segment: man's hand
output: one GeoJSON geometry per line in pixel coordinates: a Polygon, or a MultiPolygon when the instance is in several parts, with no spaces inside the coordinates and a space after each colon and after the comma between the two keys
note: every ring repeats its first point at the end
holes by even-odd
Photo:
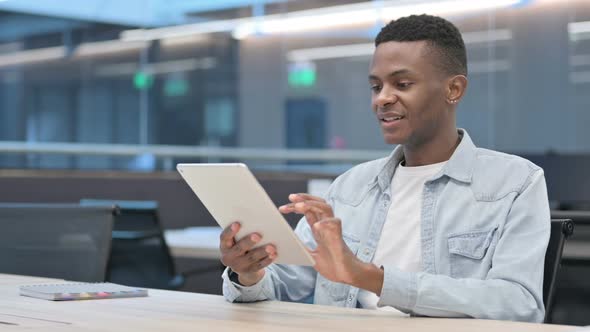
{"type": "Polygon", "coordinates": [[[294,213],[303,214],[310,226],[311,226],[318,221],[325,218],[330,218],[334,217],[332,207],[323,199],[319,197],[303,193],[291,194],[288,198],[292,203],[287,204],[279,207],[280,212],[285,214],[290,213],[294,213]]]}
{"type": "Polygon", "coordinates": [[[311,229],[317,244],[316,250],[309,250],[316,263],[314,267],[322,276],[332,281],[350,284],[354,283],[354,274],[358,269],[358,264],[362,263],[347,246],[343,239],[342,232],[341,220],[334,217],[332,208],[326,201],[321,198],[307,194],[290,194],[289,199],[292,203],[284,205],[279,208],[280,212],[285,213],[296,213],[304,215],[311,229]]]}
{"type": "Polygon", "coordinates": [[[271,244],[252,249],[252,248],[263,239],[259,234],[253,233],[248,235],[236,242],[235,237],[240,228],[240,224],[237,221],[226,228],[220,235],[220,250],[222,255],[221,262],[226,266],[230,267],[232,271],[238,274],[238,279],[241,284],[245,286],[250,286],[259,282],[264,277],[264,268],[272,263],[277,258],[276,248],[271,244]]]}
{"type": "Polygon", "coordinates": [[[317,245],[316,250],[309,250],[316,263],[314,267],[320,274],[331,281],[349,284],[355,287],[364,289],[380,295],[383,284],[384,274],[382,269],[370,263],[365,263],[358,259],[343,240],[341,219],[335,217],[331,206],[321,198],[307,194],[291,194],[288,199],[292,202],[282,206],[278,209],[283,213],[296,213],[305,215],[317,245]]]}

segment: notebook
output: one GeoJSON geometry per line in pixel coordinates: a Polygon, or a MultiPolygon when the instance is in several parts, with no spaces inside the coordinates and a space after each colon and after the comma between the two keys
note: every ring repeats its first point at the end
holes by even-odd
{"type": "Polygon", "coordinates": [[[147,289],[142,289],[131,287],[110,283],[81,283],[48,284],[30,285],[20,286],[20,295],[42,299],[57,301],[97,299],[119,298],[140,297],[145,297],[149,295],[147,289]]]}

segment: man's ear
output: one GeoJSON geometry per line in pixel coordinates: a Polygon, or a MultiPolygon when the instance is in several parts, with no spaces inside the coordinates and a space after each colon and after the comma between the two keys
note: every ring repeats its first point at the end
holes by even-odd
{"type": "Polygon", "coordinates": [[[462,75],[456,75],[448,79],[447,84],[447,102],[451,104],[456,104],[460,101],[464,94],[467,88],[468,82],[466,76],[462,75]]]}

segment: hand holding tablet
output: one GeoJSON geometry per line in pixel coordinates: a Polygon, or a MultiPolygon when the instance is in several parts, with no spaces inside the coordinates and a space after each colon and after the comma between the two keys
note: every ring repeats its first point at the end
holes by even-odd
{"type": "Polygon", "coordinates": [[[256,179],[244,164],[178,164],[177,168],[183,178],[199,198],[217,222],[224,230],[225,235],[235,233],[234,253],[243,255],[252,253],[249,258],[253,264],[263,265],[269,262],[264,260],[275,255],[273,262],[284,264],[314,266],[314,260],[256,179]],[[229,227],[236,222],[240,223],[233,229],[229,227]],[[263,248],[259,250],[252,249],[263,248]],[[268,248],[270,253],[266,252],[268,248]]]}
{"type": "Polygon", "coordinates": [[[275,246],[270,244],[255,248],[253,247],[262,240],[262,237],[256,233],[248,235],[238,241],[235,240],[235,236],[240,229],[241,225],[237,222],[224,229],[220,237],[220,250],[222,254],[221,260],[224,265],[230,267],[232,271],[238,274],[238,278],[239,283],[245,286],[253,285],[259,282],[264,276],[264,268],[271,264],[276,259],[277,255],[275,246]]]}

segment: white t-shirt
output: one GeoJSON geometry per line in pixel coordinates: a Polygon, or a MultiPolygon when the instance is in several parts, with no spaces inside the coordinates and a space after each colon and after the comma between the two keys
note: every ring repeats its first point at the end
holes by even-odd
{"type": "MultiPolygon", "coordinates": [[[[392,179],[391,189],[392,195],[392,200],[376,251],[372,261],[376,266],[394,266],[404,271],[413,272],[419,272],[421,268],[421,212],[424,183],[440,171],[446,162],[414,167],[405,167],[400,164],[397,168],[392,179]]],[[[360,289],[358,298],[361,307],[376,309],[379,298],[376,294],[360,289]]],[[[377,309],[397,310],[391,307],[382,307],[377,309]]]]}

